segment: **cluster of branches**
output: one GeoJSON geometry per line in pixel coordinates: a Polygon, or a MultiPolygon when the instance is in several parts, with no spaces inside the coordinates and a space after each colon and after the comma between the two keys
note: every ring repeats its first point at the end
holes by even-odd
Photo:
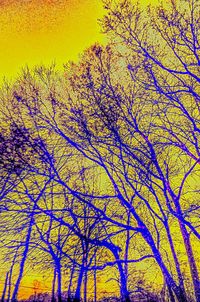
{"type": "Polygon", "coordinates": [[[171,1],[166,9],[162,6],[142,11],[139,6],[126,0],[116,3],[105,1],[106,16],[102,21],[103,30],[110,36],[110,43],[106,46],[95,45],[86,50],[79,63],[70,63],[65,66],[65,74],[61,76],[53,66],[49,68],[37,68],[32,72],[26,69],[13,86],[4,86],[1,92],[2,133],[0,139],[1,157],[1,220],[0,224],[2,252],[10,268],[6,276],[2,300],[16,301],[20,285],[26,266],[32,265],[53,271],[52,292],[52,301],[55,301],[55,287],[57,283],[58,301],[62,301],[62,278],[68,273],[68,297],[72,297],[72,286],[77,285],[73,293],[75,302],[81,300],[81,287],[84,287],[84,301],[87,302],[88,280],[93,275],[94,301],[97,299],[97,272],[102,271],[108,267],[118,271],[116,276],[122,301],[130,301],[133,292],[141,290],[141,284],[135,280],[131,268],[141,261],[152,274],[158,269],[167,290],[160,293],[165,301],[200,302],[200,287],[197,252],[200,237],[199,226],[198,186],[200,157],[199,141],[200,125],[199,103],[200,61],[200,5],[198,0],[171,1]]]}

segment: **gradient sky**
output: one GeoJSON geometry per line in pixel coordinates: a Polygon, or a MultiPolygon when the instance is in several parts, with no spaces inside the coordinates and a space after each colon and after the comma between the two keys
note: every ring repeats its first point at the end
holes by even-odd
{"type": "MultiPolygon", "coordinates": [[[[23,66],[27,65],[32,66],[42,64],[51,64],[54,60],[60,67],[69,60],[74,60],[78,58],[78,54],[93,43],[97,41],[101,43],[105,41],[105,36],[100,33],[100,27],[98,24],[97,19],[102,17],[104,10],[103,11],[101,0],[0,0],[0,83],[4,76],[9,79],[15,77],[20,71],[23,66]]],[[[141,0],[142,3],[155,2],[159,0],[141,0]]]]}
{"type": "Polygon", "coordinates": [[[77,58],[79,53],[88,46],[96,41],[102,42],[106,39],[101,33],[96,19],[102,17],[103,11],[100,0],[0,0],[0,82],[5,75],[8,78],[14,77],[19,73],[21,68],[27,64],[31,66],[37,65],[42,63],[49,64],[54,60],[60,66],[69,60],[73,60],[77,58]]]}

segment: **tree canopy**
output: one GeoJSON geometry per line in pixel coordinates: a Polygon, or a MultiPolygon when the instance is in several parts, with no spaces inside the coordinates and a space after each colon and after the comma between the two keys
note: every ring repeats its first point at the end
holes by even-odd
{"type": "Polygon", "coordinates": [[[200,4],[198,0],[171,1],[166,5],[150,6],[145,10],[128,0],[119,1],[105,0],[105,16],[101,23],[103,30],[110,40],[106,46],[95,44],[85,51],[78,63],[70,62],[64,66],[64,73],[58,72],[55,66],[25,69],[14,84],[2,87],[0,96],[2,120],[1,124],[0,147],[1,185],[0,200],[1,220],[0,225],[2,257],[6,264],[2,301],[17,301],[20,285],[25,272],[34,267],[40,272],[46,270],[52,274],[52,301],[73,300],[77,302],[83,298],[85,302],[91,297],[95,302],[101,297],[102,285],[97,279],[112,281],[118,290],[121,301],[125,302],[148,298],[152,301],[193,301],[200,302],[199,257],[199,175],[200,153],[199,144],[200,122],[199,106],[200,58],[200,4]]]}

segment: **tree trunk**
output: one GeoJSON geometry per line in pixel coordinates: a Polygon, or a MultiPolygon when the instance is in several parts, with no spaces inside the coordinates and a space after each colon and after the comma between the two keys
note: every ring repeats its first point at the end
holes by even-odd
{"type": "Polygon", "coordinates": [[[178,301],[181,302],[185,302],[185,296],[182,290],[176,283],[169,272],[166,266],[165,265],[159,250],[156,246],[156,245],[152,236],[145,224],[137,213],[133,206],[130,210],[133,216],[136,220],[140,228],[143,229],[142,233],[141,233],[144,239],[151,249],[156,261],[158,264],[161,270],[167,285],[171,288],[176,296],[178,301]]]}
{"type": "Polygon", "coordinates": [[[88,278],[88,274],[87,269],[85,269],[84,276],[84,302],[87,302],[87,288],[88,278]]]}
{"type": "Polygon", "coordinates": [[[88,263],[88,249],[89,245],[87,241],[85,242],[84,251],[83,257],[84,273],[84,295],[83,299],[84,297],[84,302],[87,302],[87,293],[88,277],[87,265],[88,263]]]}
{"type": "MultiPolygon", "coordinates": [[[[179,285],[182,291],[184,296],[185,296],[185,302],[187,302],[187,297],[185,289],[183,277],[181,272],[180,265],[175,249],[173,241],[170,230],[169,226],[168,221],[165,221],[165,228],[167,233],[168,239],[172,254],[174,261],[177,274],[179,282],[179,285]]],[[[170,292],[169,290],[169,294],[170,296],[170,292]]],[[[174,298],[170,299],[173,300],[173,299],[174,298]]]]}
{"type": "Polygon", "coordinates": [[[74,274],[75,268],[75,262],[73,262],[73,264],[70,276],[69,284],[68,288],[67,297],[68,302],[72,301],[71,300],[71,288],[74,274]]]}
{"type": "Polygon", "coordinates": [[[113,250],[113,255],[114,255],[117,262],[118,269],[120,277],[120,287],[121,301],[124,302],[130,302],[130,298],[129,293],[127,287],[127,280],[124,272],[123,267],[120,261],[120,258],[117,251],[113,250]]]}
{"type": "Polygon", "coordinates": [[[168,283],[167,285],[169,297],[170,302],[176,302],[175,299],[173,292],[170,286],[169,285],[168,283]]]}
{"type": "MultiPolygon", "coordinates": [[[[128,262],[127,262],[129,258],[129,254],[130,238],[130,231],[129,228],[126,232],[126,239],[125,248],[124,261],[125,259],[124,267],[124,271],[127,282],[127,286],[128,284],[128,262]]],[[[127,226],[130,226],[130,215],[131,217],[130,211],[128,211],[127,224],[127,226]]]]}
{"type": "MultiPolygon", "coordinates": [[[[185,225],[180,218],[179,220],[178,218],[180,229],[184,243],[186,251],[192,279],[193,283],[194,293],[196,298],[196,302],[200,302],[200,282],[197,267],[193,252],[190,240],[190,238],[185,225]]],[[[182,210],[179,201],[176,197],[177,196],[170,194],[172,195],[176,210],[176,214],[177,213],[179,217],[183,217],[182,210]]]]}
{"type": "Polygon", "coordinates": [[[32,214],[30,221],[26,238],[25,242],[25,246],[20,265],[18,277],[15,285],[11,301],[13,302],[17,301],[17,297],[19,288],[23,275],[25,264],[27,257],[29,249],[29,245],[31,236],[32,228],[34,222],[34,218],[32,214]]]}
{"type": "Polygon", "coordinates": [[[144,224],[142,224],[143,229],[144,227],[143,237],[145,240],[149,245],[154,255],[156,261],[160,267],[161,270],[166,281],[167,286],[173,291],[176,296],[177,300],[180,302],[185,302],[185,296],[182,290],[176,283],[172,277],[164,263],[161,255],[155,244],[151,234],[144,224]]]}
{"type": "Polygon", "coordinates": [[[17,256],[17,254],[18,250],[17,249],[13,258],[9,273],[8,284],[8,289],[7,298],[7,302],[10,302],[11,291],[12,279],[13,270],[17,256]]]}
{"type": "Polygon", "coordinates": [[[1,300],[3,302],[5,301],[6,292],[8,283],[9,272],[7,272],[6,275],[4,286],[2,295],[1,300]]]}
{"type": "MultiPolygon", "coordinates": [[[[95,269],[94,270],[93,278],[94,280],[94,302],[97,302],[97,273],[96,269],[95,269]]],[[[95,267],[96,268],[96,255],[95,253],[94,264],[95,267]]]]}
{"type": "Polygon", "coordinates": [[[77,287],[75,293],[74,302],[80,302],[81,298],[81,287],[84,273],[84,269],[83,264],[80,269],[80,270],[77,283],[77,287]]]}
{"type": "Polygon", "coordinates": [[[121,297],[121,301],[126,302],[130,302],[130,298],[129,293],[127,287],[127,280],[124,273],[123,268],[120,262],[118,265],[118,267],[120,275],[120,285],[121,289],[120,287],[121,297]]]}
{"type": "Polygon", "coordinates": [[[196,299],[196,302],[200,302],[200,282],[197,267],[193,252],[190,240],[189,235],[187,231],[186,227],[180,220],[179,222],[181,231],[184,242],[187,255],[190,269],[191,274],[193,283],[194,291],[196,299]]]}
{"type": "Polygon", "coordinates": [[[52,283],[52,289],[51,302],[56,302],[55,294],[55,290],[56,276],[56,267],[54,267],[54,273],[52,283]]]}
{"type": "Polygon", "coordinates": [[[62,302],[62,279],[61,266],[60,259],[57,259],[56,267],[57,269],[57,290],[58,302],[62,302]]]}

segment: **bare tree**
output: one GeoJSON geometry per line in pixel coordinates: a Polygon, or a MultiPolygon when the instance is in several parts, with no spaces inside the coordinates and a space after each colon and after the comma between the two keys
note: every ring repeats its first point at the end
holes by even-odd
{"type": "Polygon", "coordinates": [[[181,199],[186,180],[194,170],[199,163],[199,93],[197,88],[199,83],[199,31],[200,27],[199,16],[199,1],[188,0],[184,2],[184,9],[180,1],[171,1],[169,9],[164,8],[161,4],[157,9],[148,8],[150,16],[148,19],[138,8],[134,8],[129,1],[125,1],[121,2],[118,7],[114,7],[108,3],[105,5],[109,12],[104,21],[105,30],[114,34],[115,38],[122,41],[133,56],[133,60],[129,60],[128,68],[134,81],[138,81],[143,89],[151,92],[151,103],[154,108],[157,117],[152,120],[153,134],[160,137],[160,146],[171,146],[174,153],[178,151],[182,159],[187,158],[187,167],[183,176],[182,181],[176,190],[170,178],[170,167],[166,163],[166,192],[172,200],[176,209],[169,208],[171,212],[179,219],[180,229],[184,242],[192,276],[196,300],[200,301],[200,293],[198,271],[190,240],[188,229],[187,231],[188,226],[199,239],[199,234],[195,228],[191,228],[191,226],[184,217],[184,212],[181,199]],[[141,68],[133,61],[136,56],[141,64],[141,68]]]}
{"type": "MultiPolygon", "coordinates": [[[[148,260],[156,263],[160,270],[169,293],[170,301],[187,301],[189,298],[176,242],[179,235],[184,246],[190,268],[196,301],[200,301],[199,279],[196,260],[191,240],[200,240],[198,216],[199,207],[193,203],[196,196],[195,189],[191,185],[192,179],[199,179],[199,48],[199,3],[194,0],[185,0],[186,8],[182,9],[179,2],[172,1],[170,9],[165,9],[161,6],[154,11],[150,8],[142,13],[139,7],[126,0],[115,4],[111,1],[105,1],[105,7],[108,12],[103,21],[103,29],[112,36],[111,43],[105,47],[94,45],[87,50],[78,64],[70,63],[66,66],[65,78],[58,76],[54,69],[38,68],[32,74],[28,69],[10,90],[12,105],[19,115],[15,118],[9,108],[7,113],[17,125],[23,125],[25,129],[31,129],[31,136],[25,136],[29,148],[35,152],[36,161],[31,161],[22,156],[24,168],[35,176],[53,184],[57,195],[63,203],[59,208],[57,200],[50,208],[51,192],[46,188],[39,190],[44,204],[37,202],[37,197],[31,195],[30,187],[27,183],[26,193],[32,205],[34,224],[40,239],[40,243],[52,257],[56,268],[54,276],[57,280],[59,297],[61,301],[61,262],[72,265],[73,269],[70,279],[70,285],[77,273],[75,300],[80,301],[81,286],[84,285],[84,301],[87,302],[87,284],[89,271],[103,270],[107,265],[118,269],[121,299],[130,302],[129,279],[129,266],[133,263],[148,260]],[[80,254],[65,252],[63,244],[69,231],[81,248],[80,254]],[[112,260],[98,263],[96,253],[102,248],[108,251],[112,260]],[[47,233],[35,221],[35,213],[45,221],[51,221],[47,233]],[[53,224],[57,225],[57,230],[63,230],[52,245],[51,239],[53,224]]],[[[25,183],[21,175],[19,183],[25,183]]]]}

